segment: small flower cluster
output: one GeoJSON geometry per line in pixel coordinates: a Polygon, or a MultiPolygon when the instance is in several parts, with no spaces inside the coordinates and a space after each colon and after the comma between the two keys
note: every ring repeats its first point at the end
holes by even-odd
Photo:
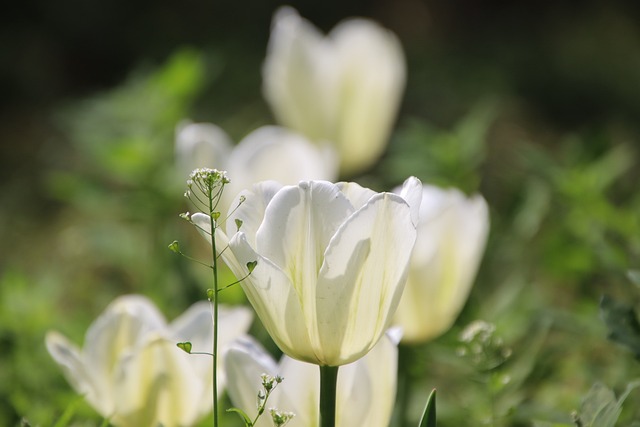
{"type": "Polygon", "coordinates": [[[267,393],[269,393],[279,384],[284,380],[281,376],[276,376],[274,377],[269,375],[265,373],[264,372],[261,376],[262,386],[267,393]]]}
{"type": "MultiPolygon", "coordinates": [[[[188,190],[184,193],[185,197],[192,201],[197,208],[211,215],[221,197],[224,187],[231,182],[227,176],[227,172],[209,168],[197,168],[191,172],[187,181],[188,190]]],[[[188,213],[180,215],[182,217],[188,217],[188,213]]]]}
{"type": "Polygon", "coordinates": [[[463,331],[460,336],[461,345],[457,352],[459,356],[467,358],[474,367],[481,371],[489,371],[494,369],[503,364],[511,355],[511,349],[505,346],[503,339],[495,334],[496,328],[493,324],[480,320],[476,320],[468,325],[463,331]]]}
{"type": "Polygon", "coordinates": [[[229,179],[226,171],[220,171],[216,169],[206,168],[197,168],[191,172],[187,184],[190,188],[194,184],[199,185],[201,189],[206,188],[213,188],[230,183],[229,179]]]}
{"type": "Polygon", "coordinates": [[[278,410],[272,407],[269,411],[272,418],[273,422],[276,427],[282,427],[290,421],[295,415],[294,413],[290,412],[283,412],[278,410]]]}
{"type": "MultiPolygon", "coordinates": [[[[273,376],[263,373],[261,376],[261,383],[263,390],[258,391],[258,400],[257,407],[259,416],[263,413],[269,396],[283,380],[283,377],[279,376],[273,376]]],[[[293,412],[288,412],[282,411],[274,407],[268,409],[275,427],[281,427],[288,423],[295,415],[293,412]]]]}

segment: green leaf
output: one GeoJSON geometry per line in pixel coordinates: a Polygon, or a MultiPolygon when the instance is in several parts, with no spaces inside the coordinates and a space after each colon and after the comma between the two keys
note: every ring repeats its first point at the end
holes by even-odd
{"type": "Polygon", "coordinates": [[[236,413],[242,418],[244,422],[246,427],[252,427],[253,425],[251,420],[245,412],[238,408],[233,407],[228,409],[227,408],[227,412],[231,412],[236,413]]]}
{"type": "Polygon", "coordinates": [[[252,273],[255,268],[257,264],[257,261],[251,261],[253,262],[248,262],[246,265],[248,269],[249,273],[252,273]]]}
{"type": "Polygon", "coordinates": [[[192,343],[190,342],[179,342],[181,343],[177,343],[177,347],[179,348],[187,353],[191,354],[192,347],[192,343]]]}
{"type": "Polygon", "coordinates": [[[433,389],[429,396],[420,422],[418,427],[436,427],[436,389],[433,389]]]}
{"type": "Polygon", "coordinates": [[[609,331],[608,338],[613,341],[628,347],[635,355],[637,359],[640,359],[640,323],[632,306],[617,301],[606,295],[601,298],[600,309],[601,315],[609,331]]]}
{"type": "Polygon", "coordinates": [[[635,285],[640,287],[640,270],[630,270],[626,273],[631,282],[635,285]]]}
{"type": "Polygon", "coordinates": [[[582,403],[579,413],[580,421],[586,426],[610,427],[614,427],[621,409],[617,403],[615,395],[609,388],[600,383],[596,383],[592,387],[582,403]]]}
{"type": "MultiPolygon", "coordinates": [[[[60,417],[55,423],[54,427],[61,427],[68,426],[73,417],[76,410],[76,407],[79,402],[81,402],[81,399],[76,399],[71,402],[60,417]]],[[[31,426],[28,423],[23,425],[26,427],[31,426]]]]}
{"type": "Polygon", "coordinates": [[[582,402],[578,416],[580,421],[584,427],[614,427],[622,411],[622,405],[632,391],[640,386],[640,380],[636,380],[629,383],[624,391],[619,398],[616,398],[614,392],[601,383],[595,383],[592,387],[587,395],[582,402]]]}
{"type": "Polygon", "coordinates": [[[240,231],[241,225],[242,227],[243,221],[240,219],[235,219],[235,223],[237,228],[237,231],[240,231]]]}
{"type": "Polygon", "coordinates": [[[168,245],[168,248],[175,253],[180,254],[180,249],[178,241],[174,241],[168,245]]]}

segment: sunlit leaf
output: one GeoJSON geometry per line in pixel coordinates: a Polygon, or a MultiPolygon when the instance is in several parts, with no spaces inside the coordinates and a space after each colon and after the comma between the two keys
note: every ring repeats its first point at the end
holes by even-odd
{"type": "Polygon", "coordinates": [[[253,425],[251,420],[245,412],[238,408],[230,408],[226,410],[228,411],[227,412],[237,413],[243,420],[245,424],[245,426],[249,426],[249,427],[253,425]]]}
{"type": "Polygon", "coordinates": [[[253,272],[257,264],[257,261],[251,261],[253,262],[249,262],[246,264],[248,271],[249,269],[249,273],[253,272]]]}
{"type": "Polygon", "coordinates": [[[181,343],[177,343],[177,347],[186,352],[190,354],[192,349],[192,343],[190,342],[179,342],[181,343]]]}
{"type": "Polygon", "coordinates": [[[429,396],[420,422],[418,427],[436,427],[436,391],[437,390],[433,389],[429,396]]]}
{"type": "Polygon", "coordinates": [[[180,253],[180,249],[178,241],[174,241],[168,245],[168,248],[173,252],[178,254],[180,253]]]}

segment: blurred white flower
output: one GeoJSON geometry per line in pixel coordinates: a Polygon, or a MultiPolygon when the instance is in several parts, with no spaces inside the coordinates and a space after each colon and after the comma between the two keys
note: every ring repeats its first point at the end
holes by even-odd
{"type": "Polygon", "coordinates": [[[337,176],[337,159],[333,148],[329,146],[320,147],[310,142],[304,137],[294,132],[278,126],[263,126],[250,133],[235,147],[225,132],[215,125],[204,123],[186,123],[179,126],[176,133],[176,154],[179,170],[185,180],[192,170],[204,167],[226,170],[232,182],[225,187],[219,211],[226,212],[231,202],[241,190],[250,189],[254,183],[267,180],[274,180],[287,184],[296,184],[301,180],[320,179],[334,180],[337,176]]]}
{"type": "MultiPolygon", "coordinates": [[[[392,193],[377,193],[353,183],[334,184],[324,181],[301,182],[296,186],[286,186],[271,181],[258,184],[250,191],[244,191],[238,196],[247,198],[227,221],[227,236],[218,229],[219,248],[229,247],[221,255],[238,279],[248,275],[241,285],[265,327],[282,351],[295,359],[327,366],[336,366],[353,362],[368,352],[380,338],[390,322],[403,290],[416,231],[412,218],[417,218],[418,203],[413,213],[403,197],[392,193]],[[257,265],[249,276],[247,264],[255,261],[257,265]],[[235,219],[242,220],[242,228],[237,233],[235,219]]],[[[420,198],[422,184],[415,178],[409,178],[405,184],[403,194],[408,199],[420,198]]],[[[209,241],[210,219],[206,214],[195,214],[190,219],[209,241]]]]}
{"type": "Polygon", "coordinates": [[[325,37],[309,22],[303,19],[291,7],[282,7],[274,15],[266,59],[263,68],[263,93],[279,123],[302,134],[316,142],[330,142],[336,146],[339,153],[341,175],[347,176],[363,170],[372,165],[385,149],[390,132],[395,120],[405,82],[405,61],[401,46],[396,36],[372,21],[363,19],[350,19],[339,24],[325,37]]]}
{"type": "Polygon", "coordinates": [[[433,186],[423,185],[417,240],[413,251],[408,278],[404,293],[393,322],[403,328],[403,342],[423,342],[434,338],[445,332],[451,327],[465,303],[476,275],[484,250],[489,229],[489,216],[486,201],[479,194],[468,198],[460,191],[456,189],[445,190],[433,186]]]}
{"type": "MultiPolygon", "coordinates": [[[[279,375],[285,379],[276,388],[267,402],[267,407],[274,407],[281,411],[293,412],[295,416],[288,422],[287,427],[314,427],[319,425],[319,396],[320,374],[317,366],[283,356],[278,364],[253,340],[242,339],[232,344],[227,352],[225,369],[229,380],[228,392],[233,404],[244,411],[253,419],[257,415],[256,396],[261,384],[260,378],[263,373],[273,376],[279,375]]],[[[367,355],[352,363],[341,367],[338,374],[336,404],[336,427],[364,426],[371,427],[388,427],[396,395],[397,359],[397,343],[386,334],[367,355]]],[[[268,420],[269,416],[265,413],[255,427],[266,427],[271,425],[268,420]]]]}
{"type": "MultiPolygon", "coordinates": [[[[212,352],[212,321],[209,302],[198,302],[169,325],[151,301],[140,295],[130,295],[116,298],[89,328],[82,351],[55,330],[46,335],[46,345],[50,354],[60,366],[71,385],[103,416],[110,419],[112,425],[129,427],[155,427],[161,424],[166,427],[191,426],[212,409],[212,358],[206,355],[188,355],[176,346],[177,342],[190,341],[193,345],[193,351],[212,352]]],[[[247,331],[252,320],[252,313],[245,307],[232,308],[220,307],[219,348],[224,349],[227,344],[247,331]]],[[[224,375],[219,376],[219,386],[224,386],[224,375]]],[[[218,369],[221,374],[224,367],[219,363],[218,369]]]]}

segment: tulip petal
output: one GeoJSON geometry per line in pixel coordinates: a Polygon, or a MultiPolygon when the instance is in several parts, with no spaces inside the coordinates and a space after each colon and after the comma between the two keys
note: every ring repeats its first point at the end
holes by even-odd
{"type": "Polygon", "coordinates": [[[326,139],[327,130],[332,127],[333,115],[337,113],[334,103],[337,98],[339,86],[337,80],[340,64],[334,60],[335,55],[321,33],[310,23],[299,16],[295,10],[289,7],[282,7],[275,13],[265,61],[263,68],[263,93],[278,121],[287,127],[302,133],[313,140],[326,139]]]}
{"type": "Polygon", "coordinates": [[[178,349],[173,341],[156,333],[151,333],[141,344],[139,351],[124,358],[114,374],[114,382],[118,391],[115,398],[118,411],[114,418],[114,423],[132,426],[159,425],[178,427],[192,425],[201,414],[198,407],[200,400],[205,392],[203,383],[193,370],[191,356],[178,349]]]}
{"type": "Polygon", "coordinates": [[[152,302],[144,296],[138,295],[125,295],[114,300],[98,318],[92,323],[86,334],[84,346],[84,358],[92,371],[99,377],[108,378],[124,353],[133,351],[150,331],[166,328],[165,319],[152,302]]]}
{"type": "Polygon", "coordinates": [[[319,351],[320,343],[314,326],[316,319],[316,292],[317,275],[323,261],[323,256],[330,239],[338,228],[353,211],[352,206],[336,185],[323,181],[302,182],[297,186],[285,187],[278,192],[267,207],[263,222],[256,235],[256,252],[267,258],[280,268],[292,283],[302,308],[306,325],[315,348],[319,351]]]}
{"type": "MultiPolygon", "coordinates": [[[[232,343],[225,354],[225,371],[229,380],[228,393],[235,407],[241,409],[253,420],[257,414],[256,399],[258,391],[262,389],[261,374],[273,376],[278,375],[278,368],[275,362],[261,346],[258,342],[248,337],[244,337],[232,343]]],[[[266,414],[256,423],[256,427],[266,427],[271,425],[266,414]]],[[[268,402],[269,407],[276,406],[273,397],[268,402]]]]}
{"type": "MultiPolygon", "coordinates": [[[[209,356],[188,355],[176,346],[177,341],[191,341],[197,345],[211,343],[211,319],[208,303],[195,304],[168,327],[162,316],[151,302],[143,296],[130,295],[116,299],[90,327],[82,353],[64,337],[53,331],[46,336],[47,348],[56,362],[61,366],[70,383],[105,417],[118,426],[161,425],[175,427],[190,425],[211,409],[212,383],[212,364],[209,356]],[[199,357],[205,357],[206,362],[200,364],[199,357]]],[[[245,333],[251,321],[251,313],[247,308],[229,309],[220,306],[219,319],[220,324],[219,347],[220,352],[234,338],[230,335],[245,333]]]]}
{"type": "Polygon", "coordinates": [[[400,195],[408,204],[411,210],[411,216],[413,224],[417,227],[420,220],[420,213],[422,197],[423,197],[422,184],[420,180],[413,176],[406,179],[401,188],[394,192],[400,195]]]}
{"type": "MultiPolygon", "coordinates": [[[[190,216],[191,222],[196,228],[199,234],[211,245],[211,216],[201,213],[196,213],[190,216]]],[[[218,254],[228,246],[229,240],[226,234],[221,230],[220,226],[217,226],[215,235],[216,241],[216,247],[218,254]]]]}
{"type": "MultiPolygon", "coordinates": [[[[212,308],[210,303],[202,301],[193,305],[170,325],[170,332],[176,343],[187,341],[192,343],[194,352],[212,353],[213,337],[212,308]]],[[[220,304],[218,314],[219,327],[218,336],[218,348],[224,348],[237,337],[243,335],[250,327],[253,316],[252,311],[245,307],[227,307],[220,304]]],[[[201,395],[201,415],[211,410],[212,381],[212,372],[213,366],[211,357],[207,355],[196,354],[191,356],[191,361],[194,371],[201,379],[205,385],[206,392],[201,395]]],[[[224,374],[224,356],[218,358],[218,391],[221,392],[226,386],[226,378],[224,374]]]]}
{"type": "MultiPolygon", "coordinates": [[[[235,341],[226,353],[226,371],[229,378],[229,394],[234,405],[242,409],[252,418],[257,414],[255,403],[256,392],[261,388],[260,376],[263,372],[271,376],[278,375],[284,379],[272,393],[266,407],[275,407],[281,411],[292,412],[296,415],[287,425],[293,427],[311,427],[318,426],[319,416],[319,394],[320,382],[319,369],[315,365],[298,361],[287,356],[283,356],[278,366],[267,352],[250,336],[235,341]]],[[[367,355],[353,363],[341,367],[338,375],[336,409],[336,427],[362,426],[386,427],[390,419],[395,399],[397,367],[397,344],[386,334],[367,355]]],[[[256,425],[258,427],[269,427],[268,416],[262,416],[256,425]]]]}
{"type": "Polygon", "coordinates": [[[365,354],[378,340],[386,328],[391,316],[396,308],[406,280],[409,259],[416,235],[415,227],[412,222],[410,208],[401,197],[390,193],[382,193],[375,196],[343,224],[331,241],[325,254],[325,260],[319,275],[317,290],[317,317],[322,350],[325,358],[322,362],[331,365],[348,363],[365,354]]]}
{"type": "Polygon", "coordinates": [[[341,170],[353,173],[371,165],[384,151],[397,111],[405,82],[405,63],[401,45],[394,34],[371,21],[360,19],[353,19],[342,22],[332,30],[329,36],[336,54],[335,61],[340,64],[341,73],[339,79],[340,85],[339,103],[336,107],[338,120],[335,137],[329,139],[338,143],[341,157],[341,170]]]}
{"type": "Polygon", "coordinates": [[[193,344],[193,350],[201,352],[206,351],[210,351],[212,342],[212,335],[213,329],[212,327],[211,306],[209,302],[201,301],[194,304],[172,322],[169,326],[169,332],[172,337],[181,342],[188,341],[193,344]]]}
{"type": "Polygon", "coordinates": [[[237,277],[247,277],[240,284],[263,324],[276,343],[282,350],[303,360],[314,360],[314,355],[308,353],[310,347],[310,340],[306,325],[299,320],[304,319],[300,300],[293,285],[285,273],[268,259],[256,253],[248,243],[245,234],[240,232],[233,237],[229,244],[232,256],[225,252],[225,261],[237,277]],[[249,276],[246,264],[257,260],[257,265],[249,276]],[[303,349],[302,353],[297,349],[303,349]]]}
{"type": "Polygon", "coordinates": [[[305,137],[286,128],[275,126],[263,126],[248,134],[235,148],[229,158],[228,170],[233,174],[229,188],[230,193],[234,195],[245,189],[250,189],[254,183],[267,180],[273,180],[286,185],[294,185],[301,181],[312,179],[323,179],[332,180],[337,177],[337,154],[331,146],[327,145],[323,147],[312,143],[305,137]]]}
{"type": "Polygon", "coordinates": [[[423,191],[418,236],[412,257],[411,266],[406,288],[396,315],[396,322],[404,328],[403,342],[420,342],[436,337],[450,328],[465,302],[472,286],[484,249],[489,228],[489,218],[487,204],[479,194],[469,199],[461,191],[453,189],[447,190],[425,185],[423,191]]]}
{"type": "Polygon", "coordinates": [[[298,286],[302,284],[315,284],[315,276],[322,262],[322,257],[331,237],[342,223],[353,211],[352,206],[336,185],[325,181],[307,181],[295,186],[284,187],[273,198],[265,210],[264,219],[256,235],[256,251],[270,260],[282,269],[292,273],[291,279],[298,286]],[[296,277],[307,273],[313,276],[308,278],[296,277]]]}
{"type": "Polygon", "coordinates": [[[227,134],[219,127],[215,125],[207,123],[186,123],[180,125],[176,131],[176,156],[179,169],[185,180],[194,169],[214,166],[221,170],[227,169],[227,161],[232,151],[233,143],[227,134]]]}
{"type": "Polygon", "coordinates": [[[337,402],[337,425],[341,427],[352,426],[387,427],[391,418],[395,399],[397,376],[397,364],[398,352],[396,344],[385,334],[372,349],[369,353],[357,361],[340,368],[338,379],[337,402]]]}
{"type": "Polygon", "coordinates": [[[275,397],[278,409],[289,412],[293,412],[296,416],[286,425],[289,427],[302,427],[317,426],[319,418],[319,408],[320,372],[318,366],[314,364],[299,361],[283,355],[279,365],[279,373],[284,379],[280,388],[274,396],[275,397]]]}
{"type": "MultiPolygon", "coordinates": [[[[293,427],[307,427],[317,425],[318,419],[319,389],[319,371],[317,366],[292,359],[284,355],[278,365],[259,343],[249,337],[245,337],[235,341],[230,347],[226,354],[226,371],[229,378],[229,394],[235,406],[239,407],[252,418],[257,414],[255,402],[257,391],[261,389],[261,374],[265,373],[272,376],[280,375],[284,380],[272,393],[268,401],[267,407],[274,407],[282,411],[293,412],[296,416],[286,425],[293,427]]],[[[264,415],[255,426],[260,427],[267,427],[271,425],[268,415],[264,415]]]]}
{"type": "Polygon", "coordinates": [[[250,190],[241,191],[236,197],[232,203],[226,225],[227,236],[232,236],[238,231],[236,221],[241,219],[242,223],[240,230],[245,233],[247,239],[252,247],[256,248],[256,234],[258,229],[262,223],[266,208],[276,193],[282,188],[282,184],[275,181],[264,181],[259,183],[254,184],[250,190]],[[240,202],[242,197],[244,197],[244,202],[240,202]]]}
{"type": "MultiPolygon", "coordinates": [[[[213,344],[213,323],[210,303],[202,301],[194,304],[169,325],[169,336],[176,342],[192,342],[193,352],[202,352],[211,353],[213,344]]],[[[193,372],[199,377],[204,384],[204,391],[200,397],[199,415],[203,415],[211,410],[211,398],[213,391],[213,381],[212,377],[213,367],[211,356],[200,354],[191,354],[189,362],[191,363],[193,372]]],[[[232,323],[234,319],[228,319],[222,320],[225,309],[220,306],[219,323],[226,326],[220,330],[221,335],[235,334],[234,337],[242,334],[249,328],[249,324],[241,320],[238,324],[232,323]],[[227,327],[233,329],[228,331],[227,327]]],[[[226,383],[221,369],[222,361],[220,357],[218,360],[219,370],[218,380],[219,390],[222,390],[226,383]]],[[[225,342],[219,337],[219,347],[222,348],[230,340],[227,335],[225,342]]],[[[250,323],[251,314],[247,314],[250,323]]]]}
{"type": "Polygon", "coordinates": [[[480,263],[483,254],[489,227],[488,206],[482,197],[477,196],[467,201],[462,193],[457,192],[452,195],[450,207],[439,219],[444,222],[426,224],[430,234],[443,244],[430,264],[433,270],[425,279],[436,274],[442,279],[432,295],[439,303],[433,306],[434,315],[441,319],[448,329],[456,318],[468,296],[480,263]]]}
{"type": "Polygon", "coordinates": [[[245,306],[236,306],[232,307],[220,305],[218,315],[220,327],[225,326],[219,330],[219,345],[227,345],[239,336],[243,335],[250,327],[253,320],[253,311],[245,306]]]}
{"type": "Polygon", "coordinates": [[[357,183],[353,182],[341,182],[336,184],[340,190],[351,203],[355,210],[359,209],[367,203],[373,196],[377,194],[376,192],[370,189],[361,186],[357,183]]]}
{"type": "Polygon", "coordinates": [[[113,411],[114,406],[107,389],[107,385],[86,365],[82,356],[78,348],[62,335],[54,331],[49,331],[46,336],[46,346],[49,353],[62,369],[65,376],[68,381],[77,392],[85,397],[89,402],[101,415],[106,417],[110,416],[113,411]]]}

